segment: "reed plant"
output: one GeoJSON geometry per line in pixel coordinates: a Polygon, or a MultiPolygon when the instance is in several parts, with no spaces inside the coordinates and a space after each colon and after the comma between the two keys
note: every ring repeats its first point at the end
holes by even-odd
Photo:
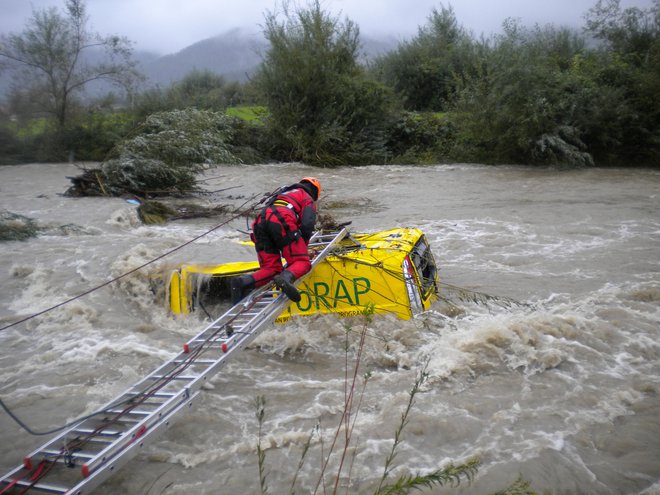
{"type": "MultiPolygon", "coordinates": [[[[314,489],[311,493],[315,494],[319,492],[337,494],[342,488],[339,482],[344,481],[345,493],[350,493],[351,477],[357,451],[357,443],[354,439],[355,428],[367,385],[371,376],[370,372],[360,373],[368,330],[374,310],[373,306],[368,306],[363,309],[362,321],[353,355],[350,334],[354,332],[349,322],[345,324],[345,357],[344,402],[340,418],[329,444],[323,438],[318,424],[306,440],[289,492],[290,495],[295,493],[296,480],[303,467],[314,437],[318,435],[322,461],[314,489]],[[336,459],[336,465],[330,475],[330,463],[336,459]]],[[[477,473],[480,461],[478,457],[473,457],[459,464],[452,463],[426,474],[417,473],[405,474],[393,479],[391,475],[394,469],[398,450],[403,442],[404,431],[410,420],[410,414],[428,376],[428,360],[418,374],[409,394],[408,400],[394,434],[392,446],[384,461],[383,473],[373,491],[373,495],[400,495],[407,494],[414,490],[448,485],[457,486],[464,480],[471,481],[477,473]]],[[[261,444],[265,412],[265,399],[259,396],[255,402],[258,425],[257,453],[260,481],[261,495],[268,493],[266,474],[266,456],[261,444]]],[[[529,491],[518,491],[517,493],[531,495],[529,491]]],[[[515,485],[519,488],[528,488],[523,484],[515,485]]]]}

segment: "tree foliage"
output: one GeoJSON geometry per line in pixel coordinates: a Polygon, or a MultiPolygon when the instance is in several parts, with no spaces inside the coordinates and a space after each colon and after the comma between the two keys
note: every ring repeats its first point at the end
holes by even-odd
{"type": "Polygon", "coordinates": [[[191,193],[196,187],[198,173],[218,163],[237,163],[241,162],[232,153],[230,143],[233,131],[232,118],[220,113],[191,109],[157,113],[147,118],[137,135],[120,143],[115,152],[115,156],[103,163],[100,170],[87,171],[83,176],[72,179],[74,186],[67,193],[71,195],[118,195],[130,193],[143,197],[173,194],[191,193]]]}
{"type": "Polygon", "coordinates": [[[584,51],[584,43],[576,34],[566,29],[544,28],[524,29],[517,21],[509,20],[505,25],[504,34],[496,38],[492,44],[483,43],[480,50],[481,56],[477,69],[462,83],[454,109],[464,152],[468,158],[494,163],[506,161],[518,163],[569,163],[575,165],[588,165],[592,163],[592,157],[586,152],[580,128],[576,125],[580,115],[592,102],[590,88],[582,84],[574,62],[584,51]]]}
{"type": "Polygon", "coordinates": [[[603,96],[596,111],[606,111],[606,119],[588,122],[588,140],[598,161],[602,163],[618,163],[624,158],[634,165],[658,164],[660,160],[660,0],[653,0],[652,6],[647,9],[630,8],[622,9],[619,0],[598,0],[594,7],[585,15],[587,32],[603,42],[603,46],[594,55],[598,61],[589,68],[588,76],[597,86],[603,96]],[[617,113],[608,112],[608,108],[615,108],[617,113]]]}
{"type": "Polygon", "coordinates": [[[428,163],[459,160],[492,163],[658,166],[660,155],[660,0],[653,0],[649,8],[621,8],[620,0],[597,0],[585,16],[584,32],[553,26],[526,27],[509,18],[500,34],[477,40],[459,24],[451,7],[434,9],[413,38],[366,66],[360,65],[360,32],[355,22],[335,18],[322,8],[320,0],[308,0],[307,7],[293,7],[285,0],[278,13],[266,12],[264,34],[270,45],[257,72],[248,84],[227,83],[222,75],[197,70],[168,87],[148,89],[131,100],[132,108],[123,108],[116,119],[112,114],[121,100],[115,97],[91,105],[78,99],[87,83],[102,78],[125,84],[133,73],[128,44],[122,38],[93,36],[87,32],[83,0],[66,0],[67,16],[53,9],[34,12],[23,33],[0,38],[0,59],[22,68],[23,81],[0,111],[7,113],[0,129],[0,159],[5,163],[67,159],[71,150],[82,159],[101,159],[135,124],[153,114],[194,108],[223,113],[235,105],[258,105],[264,109],[258,120],[233,121],[229,148],[244,161],[294,160],[322,166],[374,163],[428,163]],[[109,55],[102,64],[93,64],[90,54],[103,48],[109,55]],[[44,125],[47,111],[61,127],[55,130],[44,125]]]}
{"type": "Polygon", "coordinates": [[[402,42],[396,50],[379,58],[372,69],[372,74],[386,84],[392,87],[401,98],[406,109],[414,111],[444,111],[448,109],[456,91],[457,80],[462,77],[471,64],[471,40],[464,28],[460,26],[451,7],[446,8],[442,6],[439,10],[434,8],[425,25],[421,26],[416,37],[409,41],[402,42]]]}
{"type": "Polygon", "coordinates": [[[54,8],[33,11],[32,16],[22,33],[5,35],[0,38],[0,58],[16,69],[18,81],[17,92],[24,94],[42,111],[52,116],[60,129],[65,129],[75,97],[90,83],[102,80],[128,88],[137,75],[132,61],[130,44],[127,39],[116,36],[103,36],[91,33],[86,27],[88,19],[84,0],[67,0],[64,16],[54,8]],[[94,61],[100,53],[101,61],[94,61]]]}
{"type": "Polygon", "coordinates": [[[462,151],[468,158],[490,162],[539,163],[558,163],[576,166],[619,163],[632,159],[635,165],[657,163],[659,144],[660,78],[657,63],[659,24],[649,21],[657,13],[659,2],[655,0],[655,12],[636,9],[618,10],[618,0],[608,0],[606,9],[602,0],[589,14],[587,24],[596,36],[608,43],[596,49],[588,48],[584,38],[570,30],[551,27],[527,29],[511,19],[505,24],[504,34],[482,45],[478,69],[462,86],[454,109],[460,131],[462,151]]]}
{"type": "Polygon", "coordinates": [[[330,165],[373,160],[378,155],[384,155],[384,125],[387,119],[389,108],[387,89],[378,83],[367,79],[357,61],[359,46],[359,28],[349,20],[342,22],[323,11],[318,0],[306,7],[290,10],[288,4],[284,3],[282,16],[270,12],[266,15],[265,36],[271,45],[259,70],[257,81],[270,111],[269,128],[272,136],[274,152],[280,158],[330,165]]]}
{"type": "Polygon", "coordinates": [[[206,70],[193,70],[180,81],[175,82],[166,88],[151,88],[145,91],[136,98],[136,113],[143,118],[153,113],[162,111],[181,110],[192,107],[203,110],[222,111],[231,106],[242,103],[245,99],[245,87],[237,82],[227,82],[222,75],[206,70]]]}

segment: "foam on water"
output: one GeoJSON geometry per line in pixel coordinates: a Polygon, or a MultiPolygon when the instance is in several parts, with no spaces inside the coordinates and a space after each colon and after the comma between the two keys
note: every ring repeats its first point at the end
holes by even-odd
{"type": "MultiPolygon", "coordinates": [[[[651,493],[658,480],[658,431],[660,376],[660,315],[658,195],[659,174],[610,170],[568,172],[460,165],[417,168],[395,166],[315,170],[300,164],[223,167],[222,182],[207,184],[211,191],[250,180],[240,192],[245,198],[282,182],[282,175],[319,175],[341,220],[354,219],[356,229],[372,231],[399,225],[420,226],[430,241],[443,282],[495,296],[489,303],[467,302],[445,285],[440,292],[457,306],[438,303],[431,311],[407,322],[386,315],[370,321],[316,315],[267,330],[208,384],[194,407],[163,436],[101,488],[97,493],[216,493],[219,486],[235,492],[257,492],[255,395],[264,395],[267,403],[263,436],[272,493],[287,492],[301,451],[312,434],[311,449],[295,491],[310,492],[317,482],[322,461],[343,413],[363,330],[366,338],[356,379],[353,426],[351,493],[372,493],[418,373],[424,368],[429,376],[415,400],[396,460],[395,473],[427,472],[478,454],[483,462],[475,483],[460,493],[489,493],[506,487],[521,473],[539,493],[651,493]],[[520,301],[519,305],[498,304],[497,295],[520,301]]],[[[217,229],[185,249],[98,292],[0,334],[5,351],[0,357],[0,396],[36,429],[60,424],[101,406],[179,351],[181,344],[208,324],[203,314],[175,318],[168,314],[157,281],[181,262],[209,263],[255,259],[252,247],[240,245],[244,220],[217,229]]],[[[0,318],[6,323],[54,304],[133,269],[214,227],[214,221],[202,219],[157,226],[139,225],[135,209],[115,198],[66,199],[55,196],[61,185],[44,184],[52,199],[21,197],[19,187],[39,180],[41,168],[0,168],[0,183],[12,183],[11,206],[54,227],[47,235],[22,243],[6,243],[0,263],[7,280],[0,318]],[[57,234],[57,218],[70,210],[74,227],[57,234]]],[[[0,443],[30,448],[39,444],[6,417],[0,417],[0,443]]],[[[0,453],[0,465],[9,470],[26,451],[0,453]]],[[[329,463],[329,478],[338,470],[338,456],[329,463]]],[[[46,175],[52,181],[58,169],[48,165],[46,175]]],[[[74,174],[67,166],[60,166],[61,175],[74,174]]]]}

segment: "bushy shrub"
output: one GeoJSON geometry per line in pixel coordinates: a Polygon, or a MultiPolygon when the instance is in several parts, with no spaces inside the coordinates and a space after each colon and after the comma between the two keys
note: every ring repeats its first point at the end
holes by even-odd
{"type": "Polygon", "coordinates": [[[0,126],[0,164],[12,164],[19,163],[21,160],[22,149],[21,142],[15,132],[4,126],[0,126]]]}
{"type": "Polygon", "coordinates": [[[100,171],[87,172],[83,177],[71,179],[75,187],[67,193],[74,195],[102,194],[119,195],[127,192],[141,196],[151,196],[190,192],[196,187],[198,172],[221,163],[241,163],[230,150],[234,129],[234,119],[221,113],[191,109],[163,112],[149,116],[140,128],[137,135],[117,145],[114,157],[103,163],[100,171]]]}
{"type": "Polygon", "coordinates": [[[455,139],[455,130],[446,114],[415,112],[403,112],[390,128],[387,145],[392,154],[392,160],[399,163],[420,163],[441,161],[449,156],[455,139]]]}
{"type": "Polygon", "coordinates": [[[229,151],[229,143],[233,135],[232,119],[221,113],[191,109],[157,113],[148,117],[142,127],[140,134],[122,143],[118,150],[118,156],[104,163],[102,169],[106,184],[112,189],[144,194],[158,194],[176,191],[182,193],[191,191],[196,186],[196,174],[214,164],[225,163],[238,163],[238,159],[229,151]]]}

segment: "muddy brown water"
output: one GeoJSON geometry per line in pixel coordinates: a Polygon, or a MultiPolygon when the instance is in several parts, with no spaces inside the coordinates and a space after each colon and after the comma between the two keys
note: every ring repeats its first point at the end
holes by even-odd
{"type": "MultiPolygon", "coordinates": [[[[325,191],[320,206],[339,220],[351,220],[353,231],[373,231],[402,226],[420,227],[430,241],[443,283],[525,303],[511,306],[463,301],[446,285],[441,292],[462,307],[456,316],[440,303],[410,322],[380,316],[370,323],[360,373],[372,372],[357,412],[349,458],[339,483],[341,493],[373,494],[416,375],[427,361],[429,378],[416,398],[390,477],[411,473],[425,473],[479,455],[482,464],[472,483],[463,482],[458,488],[433,488],[423,493],[488,494],[506,488],[521,475],[538,493],[660,494],[660,171],[607,169],[565,170],[456,164],[421,167],[379,166],[358,168],[314,169],[298,164],[250,166],[223,166],[208,172],[204,185],[211,193],[204,202],[239,204],[256,194],[313,174],[321,179],[325,191]]],[[[326,315],[274,326],[218,374],[192,410],[93,493],[102,494],[189,494],[260,493],[256,450],[255,396],[266,397],[265,443],[268,493],[289,493],[305,443],[312,431],[315,437],[295,484],[295,493],[313,493],[342,411],[346,375],[345,321],[326,315]]],[[[235,220],[143,271],[51,312],[0,333],[0,398],[34,430],[48,430],[97,409],[176,353],[183,343],[205,326],[204,314],[175,318],[167,313],[162,293],[151,292],[149,280],[183,262],[222,262],[254,259],[251,249],[241,244],[245,222],[235,220]]],[[[3,326],[109,280],[215,227],[220,219],[185,220],[161,226],[141,226],[134,206],[119,198],[65,198],[61,194],[80,171],[68,163],[0,167],[0,208],[35,219],[44,230],[41,236],[24,242],[3,242],[0,260],[3,292],[0,320],[3,326]]],[[[3,412],[0,416],[0,470],[5,473],[47,438],[28,435],[3,412]]],[[[333,456],[317,493],[332,493],[338,460],[333,456]]]]}

